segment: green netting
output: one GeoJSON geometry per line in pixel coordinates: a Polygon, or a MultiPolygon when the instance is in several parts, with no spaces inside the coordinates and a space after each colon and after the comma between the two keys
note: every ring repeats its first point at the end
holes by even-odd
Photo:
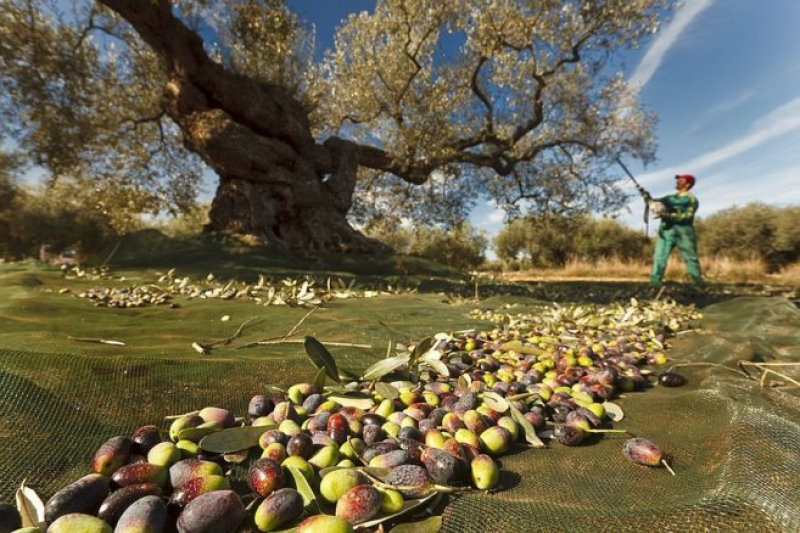
{"type": "MultiPolygon", "coordinates": [[[[95,309],[84,300],[57,293],[58,284],[49,292],[43,292],[39,283],[22,284],[15,278],[15,286],[0,287],[0,413],[0,502],[10,502],[23,477],[45,498],[86,473],[95,449],[112,435],[129,434],[141,425],[156,423],[167,430],[165,415],[184,413],[210,405],[225,407],[242,416],[252,395],[263,392],[265,384],[284,386],[313,379],[315,370],[298,344],[235,349],[247,342],[286,334],[310,311],[304,308],[262,307],[251,302],[210,300],[181,301],[181,308],[95,309]],[[257,318],[234,343],[202,356],[192,349],[191,343],[221,340],[232,335],[243,321],[257,318]],[[70,341],[68,336],[112,339],[127,343],[125,347],[70,341]],[[229,322],[219,321],[224,314],[232,316],[229,322]]],[[[302,326],[302,334],[330,341],[371,345],[373,349],[330,347],[341,369],[359,372],[385,355],[389,342],[407,341],[452,328],[488,324],[469,318],[470,305],[447,305],[441,296],[412,294],[333,302],[309,316],[302,326]]]]}
{"type": "MultiPolygon", "coordinates": [[[[189,302],[181,309],[94,310],[83,301],[41,291],[29,284],[0,294],[0,439],[0,501],[10,501],[23,477],[44,497],[87,472],[92,453],[110,436],[129,433],[138,426],[163,420],[163,416],[215,404],[242,414],[250,397],[265,383],[284,385],[312,378],[313,370],[296,345],[244,350],[223,349],[202,357],[189,348],[192,341],[225,338],[245,318],[261,316],[258,328],[248,330],[243,341],[285,333],[308,311],[302,309],[262,308],[243,302],[189,302]],[[70,342],[66,335],[112,338],[129,343],[125,349],[70,342]],[[232,314],[231,323],[219,323],[221,314],[232,314]]],[[[444,512],[443,531],[800,531],[800,399],[785,388],[760,388],[758,382],[716,367],[684,367],[691,384],[679,389],[654,388],[619,400],[627,416],[616,425],[657,442],[670,453],[677,475],[628,463],[621,453],[624,436],[607,435],[575,448],[553,445],[545,450],[522,450],[501,458],[503,490],[493,495],[475,494],[451,498],[444,512]]],[[[474,326],[467,314],[470,305],[450,305],[433,295],[405,295],[384,299],[337,302],[309,319],[307,333],[322,339],[373,344],[374,350],[335,349],[335,355],[343,368],[359,370],[383,355],[388,341],[408,340],[437,332],[474,326]]],[[[742,298],[705,308],[704,330],[680,336],[669,356],[678,360],[733,365],[739,359],[800,361],[800,311],[787,300],[776,298],[742,298]]]]}
{"type": "MultiPolygon", "coordinates": [[[[794,532],[800,529],[800,398],[781,389],[760,387],[758,383],[717,367],[686,366],[681,369],[690,379],[690,385],[677,389],[658,387],[618,400],[627,416],[617,425],[659,443],[672,455],[676,478],[664,470],[637,466],[623,459],[621,448],[625,437],[609,435],[576,449],[554,446],[546,451],[520,452],[502,460],[504,476],[513,489],[489,496],[471,495],[454,500],[445,512],[444,531],[777,531],[794,532]]],[[[741,298],[705,308],[704,330],[683,335],[670,355],[680,361],[707,362],[732,366],[741,359],[800,361],[800,311],[785,299],[741,298]]]]}

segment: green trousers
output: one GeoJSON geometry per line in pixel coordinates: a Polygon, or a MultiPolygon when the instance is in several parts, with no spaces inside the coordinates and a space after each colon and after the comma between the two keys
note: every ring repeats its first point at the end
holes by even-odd
{"type": "Polygon", "coordinates": [[[674,248],[677,247],[683,258],[688,276],[695,285],[703,283],[698,257],[695,231],[693,225],[671,225],[660,227],[654,254],[654,262],[651,277],[650,286],[659,287],[666,269],[669,257],[674,248]]]}

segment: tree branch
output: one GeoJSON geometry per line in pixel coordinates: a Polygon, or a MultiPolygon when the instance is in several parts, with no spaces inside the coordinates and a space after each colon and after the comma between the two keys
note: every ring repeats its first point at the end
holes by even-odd
{"type": "Polygon", "coordinates": [[[214,109],[221,109],[237,122],[258,133],[281,141],[301,153],[313,149],[314,142],[311,136],[307,115],[300,102],[287,90],[278,86],[265,84],[227,70],[221,65],[212,60],[204,50],[202,39],[172,13],[170,2],[163,0],[99,0],[130,23],[139,35],[164,62],[169,77],[183,81],[177,87],[195,88],[187,93],[173,92],[172,96],[177,102],[175,113],[168,111],[171,117],[177,121],[189,114],[214,109]]]}
{"type": "Polygon", "coordinates": [[[478,84],[480,72],[488,57],[482,55],[479,59],[477,64],[471,76],[470,83],[471,90],[483,104],[486,109],[486,130],[489,134],[493,134],[494,129],[493,106],[478,84]]]}

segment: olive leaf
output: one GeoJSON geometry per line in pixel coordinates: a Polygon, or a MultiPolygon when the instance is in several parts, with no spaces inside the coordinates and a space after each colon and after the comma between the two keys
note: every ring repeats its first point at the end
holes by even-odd
{"type": "Polygon", "coordinates": [[[347,394],[330,394],[327,398],[336,402],[344,407],[352,407],[366,410],[374,406],[375,400],[371,396],[361,393],[351,392],[347,394]]]}
{"type": "Polygon", "coordinates": [[[400,524],[391,529],[389,533],[436,533],[440,531],[442,524],[443,516],[432,516],[428,518],[420,521],[400,524]]]}
{"type": "Polygon", "coordinates": [[[384,382],[376,382],[375,385],[375,390],[379,395],[385,399],[392,400],[398,398],[400,393],[396,388],[389,384],[384,382]]]}
{"type": "Polygon", "coordinates": [[[308,356],[316,367],[320,369],[325,369],[327,375],[336,382],[340,382],[339,373],[334,358],[326,348],[318,341],[313,337],[307,335],[304,339],[304,348],[308,356]]]}
{"type": "Polygon", "coordinates": [[[201,354],[207,354],[210,350],[208,347],[197,342],[193,342],[191,346],[196,351],[201,354]]]}
{"type": "Polygon", "coordinates": [[[379,379],[388,374],[409,363],[410,357],[407,355],[384,359],[374,364],[365,371],[361,379],[363,381],[371,381],[379,379]]]}
{"type": "Polygon", "coordinates": [[[357,525],[354,529],[362,529],[371,528],[389,520],[396,518],[414,509],[426,504],[439,495],[439,494],[435,492],[423,498],[407,500],[405,501],[402,509],[395,513],[378,517],[374,519],[357,525]]]}
{"type": "Polygon", "coordinates": [[[611,420],[615,422],[621,421],[624,417],[624,413],[620,406],[614,403],[606,401],[602,404],[606,412],[607,417],[611,420]]]}
{"type": "Polygon", "coordinates": [[[280,394],[285,394],[285,391],[283,389],[270,385],[266,385],[264,386],[266,395],[270,398],[280,394]]]}
{"type": "Polygon", "coordinates": [[[164,420],[169,421],[174,420],[185,417],[185,416],[196,415],[199,413],[199,409],[191,412],[182,414],[172,415],[168,415],[164,417],[164,420]]]}
{"type": "Polygon", "coordinates": [[[17,508],[21,519],[22,527],[34,527],[41,528],[45,525],[44,512],[44,504],[36,492],[32,489],[26,486],[26,480],[23,480],[15,495],[17,508]]]}
{"type": "Polygon", "coordinates": [[[531,346],[524,345],[521,341],[517,340],[513,340],[502,344],[499,349],[504,352],[512,351],[519,354],[526,355],[540,355],[546,352],[544,350],[531,346]]]}
{"type": "Polygon", "coordinates": [[[449,377],[449,368],[441,361],[442,353],[437,350],[428,350],[420,359],[421,363],[426,365],[437,373],[445,377],[449,377]]]}
{"type": "Polygon", "coordinates": [[[435,341],[433,337],[425,337],[418,343],[415,346],[411,352],[409,358],[409,367],[414,367],[417,363],[421,356],[428,352],[431,348],[435,341]]]}
{"type": "Polygon", "coordinates": [[[385,358],[387,358],[387,359],[391,357],[392,343],[392,342],[390,339],[388,342],[387,350],[385,358]]]}
{"type": "Polygon", "coordinates": [[[79,342],[99,343],[114,346],[118,346],[122,347],[126,346],[126,343],[121,341],[112,340],[96,338],[91,338],[77,337],[69,336],[68,339],[79,342]]]}
{"type": "Polygon", "coordinates": [[[449,377],[449,370],[447,366],[439,360],[432,359],[430,360],[424,360],[422,363],[429,367],[433,371],[442,376],[449,377]]]}
{"type": "Polygon", "coordinates": [[[190,428],[186,428],[178,432],[177,436],[178,440],[188,440],[194,442],[198,442],[206,436],[222,430],[222,427],[192,427],[190,428]]]}
{"type": "Polygon", "coordinates": [[[470,388],[472,381],[471,377],[467,374],[462,374],[457,381],[457,389],[461,392],[467,392],[470,388]]]}
{"type": "Polygon", "coordinates": [[[305,509],[312,514],[319,514],[320,512],[319,506],[314,491],[306,478],[297,467],[289,465],[287,468],[293,478],[296,489],[303,499],[305,509]]]}
{"type": "Polygon", "coordinates": [[[223,454],[228,453],[238,452],[258,445],[259,437],[268,430],[277,428],[275,424],[260,426],[249,426],[229,428],[213,433],[202,438],[199,444],[204,451],[223,454]]]}
{"type": "Polygon", "coordinates": [[[503,413],[508,410],[510,406],[507,400],[498,394],[493,392],[484,392],[483,395],[483,402],[491,409],[499,413],[503,413]]]}
{"type": "Polygon", "coordinates": [[[343,386],[331,385],[333,386],[327,386],[323,388],[327,393],[345,396],[354,391],[343,386]]]}
{"type": "Polygon", "coordinates": [[[546,448],[545,444],[539,439],[533,426],[513,404],[509,404],[509,406],[513,420],[517,422],[524,430],[526,441],[535,448],[546,448]]]}

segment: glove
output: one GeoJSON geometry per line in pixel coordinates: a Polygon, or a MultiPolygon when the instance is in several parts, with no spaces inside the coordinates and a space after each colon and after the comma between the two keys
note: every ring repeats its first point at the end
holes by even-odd
{"type": "Polygon", "coordinates": [[[667,218],[668,214],[663,203],[651,200],[648,202],[650,214],[653,219],[663,218],[661,217],[667,218]]]}

